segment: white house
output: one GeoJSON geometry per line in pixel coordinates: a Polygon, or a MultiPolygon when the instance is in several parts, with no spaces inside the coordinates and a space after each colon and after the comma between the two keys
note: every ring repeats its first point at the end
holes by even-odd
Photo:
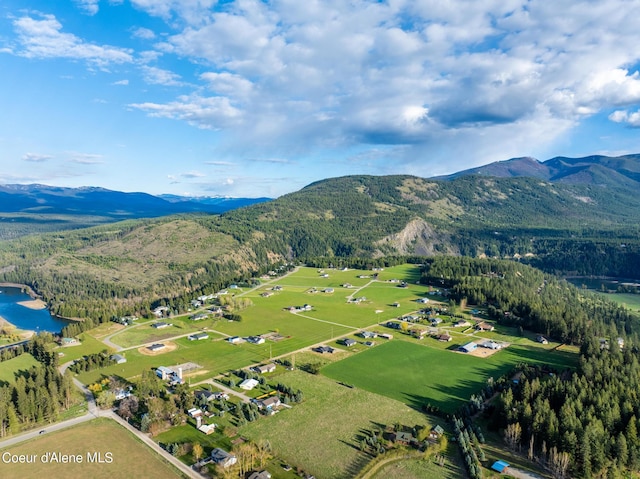
{"type": "Polygon", "coordinates": [[[246,379],[240,383],[239,386],[242,389],[247,390],[251,390],[256,387],[259,383],[256,379],[246,379]]]}

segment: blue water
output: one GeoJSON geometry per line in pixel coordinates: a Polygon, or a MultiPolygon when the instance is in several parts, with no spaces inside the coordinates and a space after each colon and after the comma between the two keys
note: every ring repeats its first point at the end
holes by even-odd
{"type": "Polygon", "coordinates": [[[43,331],[58,333],[70,322],[53,317],[47,309],[38,310],[34,310],[18,304],[19,302],[32,300],[31,297],[17,288],[7,287],[0,287],[0,316],[20,329],[26,330],[43,331]]]}

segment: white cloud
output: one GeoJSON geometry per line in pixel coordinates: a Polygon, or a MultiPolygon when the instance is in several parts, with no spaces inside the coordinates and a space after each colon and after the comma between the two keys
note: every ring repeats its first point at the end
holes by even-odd
{"type": "Polygon", "coordinates": [[[181,177],[189,179],[200,178],[205,177],[206,175],[198,171],[193,170],[188,172],[182,173],[180,175],[181,177]]]}
{"type": "Polygon", "coordinates": [[[23,161],[40,163],[41,162],[45,162],[53,158],[51,155],[47,155],[32,153],[26,153],[22,158],[23,161]]]}
{"type": "Polygon", "coordinates": [[[156,37],[155,33],[151,30],[147,28],[141,27],[135,29],[132,33],[133,38],[138,38],[146,40],[151,40],[155,38],[156,37]]]}
{"type": "Polygon", "coordinates": [[[121,86],[125,86],[129,84],[129,80],[128,79],[124,79],[122,80],[116,81],[112,83],[112,85],[121,86]]]}
{"type": "Polygon", "coordinates": [[[99,0],[75,0],[75,2],[82,11],[87,14],[92,16],[98,13],[99,9],[99,0]]]}
{"type": "Polygon", "coordinates": [[[78,164],[87,165],[98,165],[104,163],[102,155],[96,154],[85,153],[75,152],[68,152],[69,156],[69,162],[78,164]]]}
{"type": "Polygon", "coordinates": [[[145,111],[150,115],[156,117],[177,119],[186,121],[191,124],[200,128],[217,130],[215,129],[227,128],[240,125],[242,118],[242,112],[231,104],[230,99],[223,97],[202,97],[198,95],[183,96],[178,97],[176,101],[164,104],[150,102],[128,105],[132,108],[139,109],[145,111]]]}
{"type": "Polygon", "coordinates": [[[132,61],[132,50],[104,45],[98,45],[86,42],[72,34],[62,32],[62,26],[53,15],[42,15],[40,19],[26,16],[14,20],[13,24],[18,34],[18,38],[21,48],[15,51],[15,54],[28,58],[64,58],[82,60],[102,68],[114,63],[127,63],[132,61]]]}
{"type": "Polygon", "coordinates": [[[181,86],[185,84],[180,79],[180,75],[170,71],[155,67],[144,65],[141,67],[146,83],[168,86],[181,86]]]}
{"type": "Polygon", "coordinates": [[[636,128],[640,127],[640,111],[631,112],[623,110],[618,110],[609,115],[609,119],[614,122],[619,123],[624,123],[632,127],[636,128]]]}

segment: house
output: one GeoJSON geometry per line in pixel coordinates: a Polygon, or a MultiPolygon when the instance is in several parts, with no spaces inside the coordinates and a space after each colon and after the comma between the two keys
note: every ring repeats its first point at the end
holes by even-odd
{"type": "Polygon", "coordinates": [[[243,342],[244,341],[241,337],[237,336],[235,336],[227,338],[227,341],[232,344],[239,344],[243,342]]]}
{"type": "Polygon", "coordinates": [[[234,455],[224,450],[219,448],[214,448],[211,452],[210,456],[212,461],[217,464],[224,468],[229,467],[233,465],[237,462],[237,457],[234,455]]]}
{"type": "Polygon", "coordinates": [[[548,344],[548,339],[541,335],[539,335],[536,337],[536,341],[542,344],[548,344]]]}
{"type": "Polygon", "coordinates": [[[452,337],[449,334],[445,333],[437,336],[437,340],[440,341],[444,342],[448,342],[452,341],[452,337]]]}
{"type": "Polygon", "coordinates": [[[211,434],[215,431],[216,425],[214,424],[203,424],[197,429],[202,432],[206,435],[210,435],[211,434]]]}
{"type": "Polygon", "coordinates": [[[123,356],[119,354],[115,354],[111,355],[110,359],[116,362],[116,364],[122,364],[127,362],[127,359],[123,356]]]}
{"type": "Polygon", "coordinates": [[[260,374],[270,373],[275,371],[276,367],[275,363],[271,363],[264,365],[260,365],[253,368],[254,371],[260,374]]]}
{"type": "Polygon", "coordinates": [[[400,303],[396,302],[395,302],[391,304],[391,306],[396,308],[400,307],[400,303]]]}
{"type": "Polygon", "coordinates": [[[427,334],[428,336],[428,331],[423,329],[417,328],[415,328],[411,330],[411,335],[416,338],[419,339],[423,339],[427,334]]]}
{"type": "Polygon", "coordinates": [[[379,335],[381,338],[389,340],[393,339],[393,335],[386,333],[384,333],[379,335]]]}
{"type": "Polygon", "coordinates": [[[155,343],[147,347],[147,349],[152,352],[160,351],[166,347],[165,344],[161,343],[155,343]]]}
{"type": "Polygon", "coordinates": [[[488,349],[497,350],[502,349],[504,345],[501,343],[495,342],[497,341],[489,340],[491,341],[486,341],[482,343],[481,342],[481,346],[488,349]]]}
{"type": "Polygon", "coordinates": [[[341,286],[344,288],[352,288],[352,284],[350,283],[343,283],[341,286]]]}
{"type": "Polygon", "coordinates": [[[494,331],[495,327],[491,324],[486,322],[480,322],[476,324],[476,329],[479,331],[494,331]]]}
{"type": "Polygon", "coordinates": [[[342,344],[348,347],[351,347],[357,344],[358,343],[354,340],[349,338],[342,340],[342,344]]]}
{"type": "Polygon", "coordinates": [[[202,333],[193,334],[188,336],[189,341],[200,340],[208,339],[209,337],[207,333],[201,332],[202,333]]]}
{"type": "Polygon", "coordinates": [[[203,313],[202,314],[192,315],[190,318],[190,320],[194,321],[198,321],[203,320],[208,318],[208,315],[203,313]]]}
{"type": "Polygon", "coordinates": [[[491,468],[499,473],[506,473],[509,466],[509,464],[504,461],[499,460],[499,461],[494,462],[494,463],[491,467],[491,468]]]}
{"type": "Polygon", "coordinates": [[[364,344],[365,346],[370,347],[374,346],[375,344],[375,342],[371,341],[366,341],[364,344]]]}
{"type": "Polygon", "coordinates": [[[203,416],[203,412],[201,409],[197,408],[192,408],[187,411],[187,412],[190,417],[194,418],[201,417],[203,416]]]}
{"type": "Polygon", "coordinates": [[[214,399],[219,400],[227,400],[229,399],[229,395],[227,393],[223,392],[216,392],[218,393],[214,393],[214,399]]]}
{"type": "Polygon", "coordinates": [[[322,291],[325,293],[334,293],[334,288],[326,288],[322,291]]]}
{"type": "Polygon", "coordinates": [[[251,390],[256,387],[259,383],[260,382],[255,379],[246,379],[240,383],[239,386],[242,389],[247,390],[251,390]]]}
{"type": "Polygon", "coordinates": [[[153,310],[153,314],[157,317],[162,317],[164,314],[165,313],[169,311],[169,308],[165,306],[159,306],[153,310]]]}
{"type": "Polygon", "coordinates": [[[196,400],[199,400],[204,397],[205,398],[207,402],[209,402],[217,398],[215,396],[215,393],[212,392],[207,390],[199,390],[194,393],[196,400]]]}
{"type": "Polygon", "coordinates": [[[260,410],[265,410],[270,411],[280,406],[281,404],[280,398],[277,396],[273,396],[268,398],[255,401],[256,404],[260,410]]]}
{"type": "Polygon", "coordinates": [[[404,445],[410,445],[415,443],[416,441],[415,437],[409,432],[401,431],[393,433],[392,438],[393,442],[398,443],[404,445]]]}
{"type": "Polygon", "coordinates": [[[254,472],[247,478],[250,479],[271,479],[272,477],[271,473],[265,470],[265,471],[258,472],[254,472]]]}
{"type": "Polygon", "coordinates": [[[431,324],[434,326],[438,326],[437,325],[442,323],[444,321],[441,318],[437,317],[436,317],[431,320],[431,324]]]}
{"type": "Polygon", "coordinates": [[[277,285],[272,288],[273,291],[282,291],[283,289],[283,287],[279,285],[277,285]]]}
{"type": "Polygon", "coordinates": [[[250,343],[260,345],[258,344],[263,344],[265,343],[265,339],[263,337],[257,336],[250,336],[246,338],[246,341],[250,343]]]}
{"type": "Polygon", "coordinates": [[[174,373],[172,369],[162,366],[160,366],[156,368],[156,375],[161,378],[159,379],[165,380],[171,377],[174,373]]]}
{"type": "Polygon", "coordinates": [[[624,347],[624,339],[622,337],[618,337],[617,340],[618,345],[619,349],[623,349],[624,347]]]}
{"type": "Polygon", "coordinates": [[[373,339],[377,337],[377,333],[368,331],[361,331],[358,335],[365,339],[373,339]]]}
{"type": "Polygon", "coordinates": [[[119,389],[115,391],[115,401],[119,401],[126,398],[131,396],[131,394],[130,390],[124,389],[119,389]]]}
{"type": "Polygon", "coordinates": [[[393,329],[401,329],[401,323],[392,321],[390,321],[386,323],[386,327],[393,329]]]}
{"type": "Polygon", "coordinates": [[[430,300],[427,298],[420,298],[415,302],[422,304],[427,304],[430,300]]]}
{"type": "Polygon", "coordinates": [[[477,349],[477,344],[473,342],[471,342],[464,345],[459,348],[459,351],[466,353],[469,353],[477,349]]]}
{"type": "Polygon", "coordinates": [[[334,348],[332,348],[328,346],[319,346],[314,348],[313,347],[313,351],[317,352],[321,354],[329,353],[330,354],[334,352],[334,348]]]}
{"type": "Polygon", "coordinates": [[[466,327],[471,326],[471,323],[465,320],[462,319],[457,321],[453,324],[453,327],[466,327]]]}
{"type": "Polygon", "coordinates": [[[76,338],[70,337],[63,337],[61,341],[61,345],[63,346],[67,346],[79,344],[78,340],[76,338]]]}
{"type": "Polygon", "coordinates": [[[271,291],[268,291],[261,293],[260,297],[264,297],[266,298],[272,296],[274,293],[271,291]]]}
{"type": "Polygon", "coordinates": [[[444,430],[441,426],[437,425],[431,429],[429,436],[429,440],[437,441],[439,437],[443,435],[444,434],[444,430]]]}
{"type": "Polygon", "coordinates": [[[157,322],[153,324],[152,327],[158,329],[162,329],[171,326],[171,324],[164,322],[157,322]]]}

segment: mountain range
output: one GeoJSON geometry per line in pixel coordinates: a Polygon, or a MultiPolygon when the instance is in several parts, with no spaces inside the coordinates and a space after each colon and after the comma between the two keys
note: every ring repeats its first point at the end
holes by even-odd
{"type": "MultiPolygon", "coordinates": [[[[23,200],[23,210],[4,213],[0,228],[15,220],[30,220],[48,227],[49,234],[31,234],[27,240],[0,241],[0,281],[30,284],[42,294],[56,312],[64,316],[124,313],[166,298],[182,298],[233,281],[239,281],[274,265],[290,261],[313,262],[320,258],[334,263],[356,261],[369,262],[396,255],[452,255],[530,258],[539,267],[559,272],[583,274],[634,275],[640,267],[640,190],[636,174],[640,169],[640,155],[620,157],[557,158],[542,163],[531,159],[515,159],[467,171],[445,178],[431,179],[405,175],[379,176],[349,176],[322,180],[279,198],[213,215],[193,213],[191,200],[112,192],[99,189],[72,190],[40,187],[39,193],[12,193],[23,200]],[[105,225],[74,231],[62,221],[74,212],[109,212],[112,216],[99,218],[105,225]],[[192,213],[115,222],[122,207],[136,215],[160,204],[192,213]],[[66,217],[33,213],[40,208],[67,212],[66,217]],[[94,198],[96,206],[81,206],[94,198]]],[[[12,194],[4,187],[4,198],[12,194]]]]}

